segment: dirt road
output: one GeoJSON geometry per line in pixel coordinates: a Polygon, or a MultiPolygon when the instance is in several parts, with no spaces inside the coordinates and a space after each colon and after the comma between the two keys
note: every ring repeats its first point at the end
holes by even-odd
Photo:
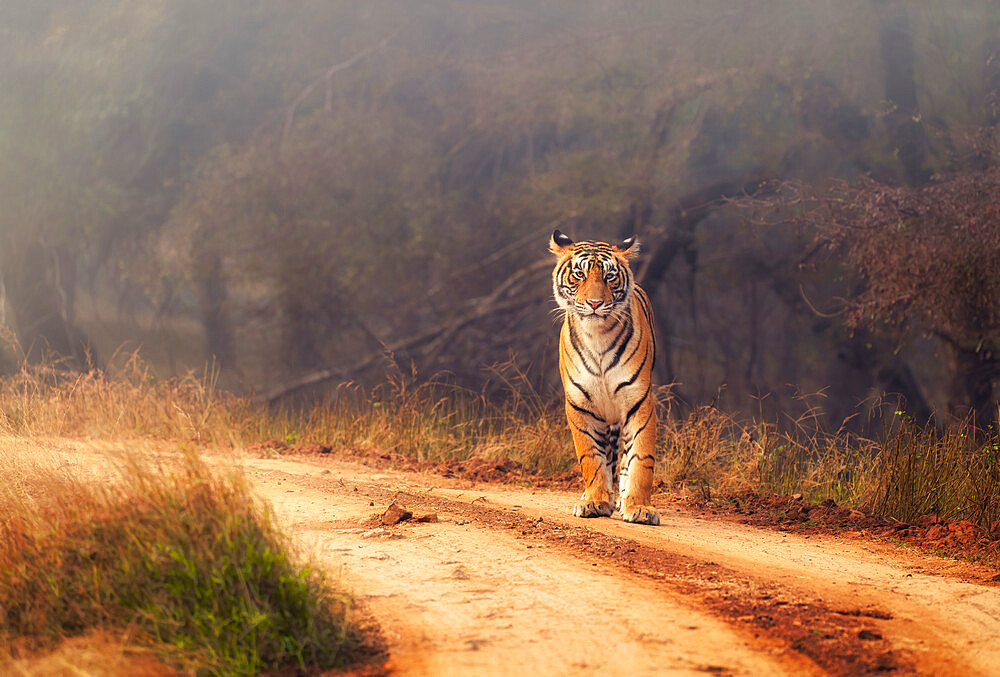
{"type": "MultiPolygon", "coordinates": [[[[583,520],[570,516],[575,493],[449,479],[430,474],[378,469],[325,456],[258,457],[248,454],[235,459],[302,548],[341,578],[382,628],[390,654],[389,669],[399,675],[641,675],[686,674],[763,675],[861,674],[1000,675],[1000,582],[994,570],[859,539],[796,535],[748,526],[691,511],[659,496],[663,525],[653,528],[606,518],[583,520]],[[377,518],[393,502],[414,514],[396,525],[382,525],[377,518]]],[[[115,446],[74,442],[3,439],[0,448],[19,456],[50,457],[53,463],[106,480],[115,446]]],[[[233,459],[216,457],[211,462],[229,466],[233,459]]],[[[169,448],[148,452],[170,455],[169,448]]]]}
{"type": "Polygon", "coordinates": [[[627,524],[615,519],[579,520],[570,515],[573,493],[468,483],[431,475],[380,470],[330,459],[286,457],[244,460],[248,476],[302,543],[330,567],[341,568],[350,587],[382,625],[392,655],[390,666],[400,674],[456,675],[839,674],[890,672],[897,674],[1000,675],[1000,589],[987,569],[859,540],[799,536],[745,526],[668,508],[660,528],[627,524]],[[436,515],[437,522],[408,521],[380,527],[371,519],[394,501],[418,516],[436,515]]]}

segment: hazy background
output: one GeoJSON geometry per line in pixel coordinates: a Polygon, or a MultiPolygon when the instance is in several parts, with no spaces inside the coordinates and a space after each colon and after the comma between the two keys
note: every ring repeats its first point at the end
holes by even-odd
{"type": "Polygon", "coordinates": [[[1000,8],[995,1],[763,0],[758,2],[539,0],[378,1],[170,0],[1,0],[0,7],[0,323],[21,347],[8,346],[0,363],[56,355],[78,365],[114,363],[116,351],[138,348],[160,376],[184,373],[214,359],[226,387],[278,395],[304,378],[316,392],[346,378],[373,384],[385,376],[384,348],[425,378],[446,370],[456,382],[478,389],[491,377],[487,366],[513,357],[545,397],[558,389],[547,239],[555,226],[576,238],[620,238],[637,233],[645,251],[636,272],[653,300],[660,340],[658,380],[677,383],[678,408],[715,401],[726,409],[774,415],[820,402],[837,421],[874,393],[902,392],[916,414],[995,405],[997,327],[990,320],[962,338],[922,315],[876,313],[858,327],[829,310],[873,285],[837,239],[817,257],[817,229],[773,217],[762,227],[726,201],[773,179],[799,179],[807,186],[867,175],[884,185],[918,188],[994,167],[985,154],[970,166],[955,159],[965,137],[997,124],[1000,89],[1000,8]]]}

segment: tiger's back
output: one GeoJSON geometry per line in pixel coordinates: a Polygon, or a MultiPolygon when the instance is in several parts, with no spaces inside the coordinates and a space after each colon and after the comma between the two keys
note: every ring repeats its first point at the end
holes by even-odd
{"type": "Polygon", "coordinates": [[[559,342],[560,372],[564,388],[566,413],[584,480],[584,491],[573,512],[580,517],[610,516],[616,504],[625,521],[659,524],[659,515],[649,504],[652,487],[657,420],[651,381],[656,348],[652,313],[648,297],[635,283],[628,262],[638,252],[634,237],[618,245],[601,242],[574,242],[556,230],[549,248],[559,259],[552,274],[555,299],[565,314],[559,342]]]}

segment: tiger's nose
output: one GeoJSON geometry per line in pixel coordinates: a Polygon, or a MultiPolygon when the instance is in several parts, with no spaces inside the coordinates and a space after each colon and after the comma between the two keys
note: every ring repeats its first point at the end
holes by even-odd
{"type": "Polygon", "coordinates": [[[603,305],[603,301],[599,299],[590,299],[586,301],[592,308],[596,310],[598,308],[603,305]]]}

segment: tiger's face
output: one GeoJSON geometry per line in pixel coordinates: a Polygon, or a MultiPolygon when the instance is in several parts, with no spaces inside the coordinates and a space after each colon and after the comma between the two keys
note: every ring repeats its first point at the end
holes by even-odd
{"type": "Polygon", "coordinates": [[[617,310],[627,310],[634,283],[628,260],[637,254],[638,244],[634,237],[627,239],[619,246],[603,242],[583,241],[576,243],[556,229],[550,243],[550,249],[559,259],[553,272],[553,286],[554,296],[560,308],[588,320],[605,320],[617,310]]]}

